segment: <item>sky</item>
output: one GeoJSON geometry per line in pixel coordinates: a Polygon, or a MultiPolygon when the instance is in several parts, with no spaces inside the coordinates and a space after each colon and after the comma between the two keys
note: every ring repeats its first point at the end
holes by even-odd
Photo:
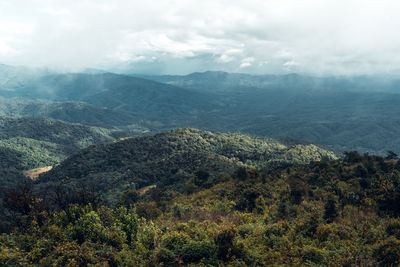
{"type": "Polygon", "coordinates": [[[216,70],[256,74],[306,73],[317,75],[400,74],[400,1],[394,0],[244,0],[144,0],[0,0],[0,63],[7,64],[75,70],[93,68],[145,74],[186,74],[197,71],[216,70]]]}

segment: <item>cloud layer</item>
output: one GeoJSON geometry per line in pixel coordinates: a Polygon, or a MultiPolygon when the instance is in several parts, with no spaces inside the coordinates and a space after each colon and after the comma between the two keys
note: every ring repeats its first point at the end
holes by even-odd
{"type": "Polygon", "coordinates": [[[279,73],[296,72],[318,74],[351,74],[398,73],[400,69],[400,36],[397,32],[400,25],[400,2],[388,0],[375,1],[363,0],[344,1],[312,0],[249,0],[245,1],[231,0],[156,0],[152,1],[108,0],[86,0],[76,1],[54,0],[1,0],[0,5],[0,62],[34,66],[49,66],[70,69],[93,67],[148,73],[188,73],[193,71],[216,70],[255,73],[279,73]]]}

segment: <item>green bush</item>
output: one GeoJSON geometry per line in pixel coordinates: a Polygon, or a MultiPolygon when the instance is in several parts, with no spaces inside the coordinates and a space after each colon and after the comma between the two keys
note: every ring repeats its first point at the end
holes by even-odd
{"type": "Polygon", "coordinates": [[[304,262],[311,262],[317,264],[323,264],[325,261],[324,255],[322,250],[311,246],[305,246],[303,250],[303,255],[302,257],[304,262]]]}
{"type": "Polygon", "coordinates": [[[216,246],[209,241],[205,240],[199,241],[195,241],[191,240],[190,242],[183,246],[181,253],[181,257],[184,263],[194,263],[198,262],[202,259],[206,259],[211,262],[215,260],[216,258],[216,246]]]}
{"type": "Polygon", "coordinates": [[[380,266],[398,266],[400,263],[400,241],[396,239],[390,239],[385,241],[377,247],[374,251],[373,255],[379,263],[380,266]]]}

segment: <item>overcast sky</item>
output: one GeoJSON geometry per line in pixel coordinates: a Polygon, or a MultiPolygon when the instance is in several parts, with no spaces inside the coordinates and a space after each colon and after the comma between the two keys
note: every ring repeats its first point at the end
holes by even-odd
{"type": "Polygon", "coordinates": [[[291,72],[321,74],[347,74],[400,73],[400,1],[378,0],[239,0],[79,0],[0,0],[0,62],[5,64],[56,67],[68,69],[95,68],[127,70],[138,73],[184,74],[196,71],[215,70],[250,73],[287,73],[291,72]]]}

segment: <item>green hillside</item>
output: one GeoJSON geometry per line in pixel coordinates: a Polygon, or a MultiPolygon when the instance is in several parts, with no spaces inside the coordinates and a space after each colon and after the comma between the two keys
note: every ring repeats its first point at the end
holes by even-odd
{"type": "Polygon", "coordinates": [[[116,136],[118,136],[122,134],[120,130],[112,128],[104,128],[79,124],[73,124],[57,120],[42,118],[22,118],[0,117],[0,140],[3,140],[18,137],[24,137],[58,144],[64,146],[67,153],[69,153],[77,150],[92,144],[114,140],[116,136]]]}
{"type": "Polygon", "coordinates": [[[51,171],[40,176],[38,182],[43,187],[49,184],[56,184],[68,177],[67,183],[73,186],[81,186],[93,188],[104,195],[109,201],[113,202],[120,192],[129,188],[139,188],[150,185],[155,184],[164,188],[171,188],[182,191],[185,186],[191,186],[189,180],[194,178],[193,174],[200,170],[205,171],[216,179],[219,173],[232,173],[237,167],[250,167],[258,169],[264,169],[289,164],[302,164],[323,159],[335,159],[334,154],[314,145],[295,145],[287,146],[276,140],[269,138],[253,137],[241,134],[219,134],[188,128],[182,128],[170,132],[147,136],[123,139],[112,143],[92,146],[82,150],[68,158],[51,171]]]}
{"type": "Polygon", "coordinates": [[[27,180],[22,173],[23,170],[55,165],[72,154],[90,145],[100,143],[112,141],[122,136],[133,135],[135,131],[129,132],[124,132],[118,129],[112,128],[105,128],[68,123],[61,121],[49,119],[0,117],[0,154],[1,158],[0,173],[0,197],[3,193],[3,189],[14,186],[14,185],[27,180]]]}
{"type": "Polygon", "coordinates": [[[62,145],[46,141],[41,141],[29,138],[23,137],[13,137],[8,139],[0,140],[0,147],[19,152],[18,162],[19,163],[15,165],[18,166],[18,169],[23,169],[23,170],[57,164],[68,155],[64,149],[62,145]]]}
{"type": "Polygon", "coordinates": [[[75,123],[82,123],[101,126],[111,126],[137,125],[137,128],[143,128],[137,124],[141,122],[142,117],[129,112],[115,111],[104,107],[100,107],[81,102],[53,102],[39,99],[19,98],[8,98],[0,97],[0,115],[16,117],[49,118],[75,123]]]}

